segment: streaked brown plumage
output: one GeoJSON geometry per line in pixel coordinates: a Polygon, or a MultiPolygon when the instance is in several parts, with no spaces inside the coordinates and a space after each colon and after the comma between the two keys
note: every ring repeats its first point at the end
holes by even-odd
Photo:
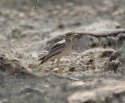
{"type": "Polygon", "coordinates": [[[56,43],[55,43],[49,47],[48,53],[43,57],[38,60],[41,60],[41,63],[39,64],[42,64],[48,61],[57,59],[57,65],[59,69],[60,72],[61,70],[60,71],[59,61],[62,56],[70,54],[73,46],[73,38],[75,37],[75,33],[71,32],[66,34],[65,33],[65,38],[62,40],[56,43]]]}

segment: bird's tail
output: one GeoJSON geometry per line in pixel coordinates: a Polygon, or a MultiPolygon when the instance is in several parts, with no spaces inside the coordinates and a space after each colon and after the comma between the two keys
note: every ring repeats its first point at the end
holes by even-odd
{"type": "Polygon", "coordinates": [[[41,61],[40,62],[39,65],[43,64],[46,60],[46,56],[43,57],[37,60],[41,61]]]}

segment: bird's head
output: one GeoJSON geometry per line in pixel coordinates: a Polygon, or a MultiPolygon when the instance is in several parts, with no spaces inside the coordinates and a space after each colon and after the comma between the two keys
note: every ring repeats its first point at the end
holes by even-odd
{"type": "Polygon", "coordinates": [[[65,38],[68,39],[73,39],[75,36],[75,32],[68,32],[70,33],[66,33],[65,38]]]}

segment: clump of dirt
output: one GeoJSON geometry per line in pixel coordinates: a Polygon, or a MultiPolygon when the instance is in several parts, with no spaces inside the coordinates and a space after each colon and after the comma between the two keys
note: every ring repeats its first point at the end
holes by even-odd
{"type": "Polygon", "coordinates": [[[19,77],[24,76],[32,76],[35,74],[31,73],[32,72],[28,69],[27,69],[23,66],[22,65],[19,61],[18,59],[11,59],[7,58],[4,54],[1,54],[0,57],[0,72],[4,74],[6,74],[6,77],[8,75],[21,76],[19,77]]]}
{"type": "Polygon", "coordinates": [[[80,58],[78,58],[79,62],[78,64],[82,66],[83,70],[84,71],[89,70],[93,70],[93,72],[100,71],[102,72],[107,70],[110,71],[108,70],[113,70],[114,72],[118,71],[118,66],[121,64],[119,58],[121,56],[118,56],[115,50],[110,48],[109,49],[107,48],[108,49],[100,48],[93,48],[95,49],[91,49],[87,50],[80,54],[80,58]],[[114,59],[110,59],[114,57],[115,57],[114,59]]]}

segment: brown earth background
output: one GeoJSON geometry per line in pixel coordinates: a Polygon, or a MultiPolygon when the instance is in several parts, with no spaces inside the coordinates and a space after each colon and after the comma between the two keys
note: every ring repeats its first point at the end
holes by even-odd
{"type": "Polygon", "coordinates": [[[39,0],[39,5],[37,9],[34,10],[35,0],[0,0],[0,103],[125,103],[125,80],[124,76],[125,72],[124,65],[124,55],[125,19],[125,0],[39,0]],[[48,62],[38,67],[33,65],[38,62],[38,57],[46,46],[49,40],[51,39],[72,31],[84,31],[102,35],[106,32],[107,36],[100,36],[101,39],[95,36],[88,36],[87,34],[80,39],[78,44],[79,50],[73,51],[72,56],[66,56],[61,59],[60,62],[61,67],[63,67],[62,74],[57,73],[58,69],[55,62],[48,62]],[[122,29],[124,32],[117,33],[117,36],[111,33],[107,32],[109,30],[113,31],[122,29]],[[109,42],[109,41],[113,40],[110,45],[104,47],[102,44],[109,42]],[[96,42],[97,47],[92,47],[94,46],[90,45],[96,42]]]}

